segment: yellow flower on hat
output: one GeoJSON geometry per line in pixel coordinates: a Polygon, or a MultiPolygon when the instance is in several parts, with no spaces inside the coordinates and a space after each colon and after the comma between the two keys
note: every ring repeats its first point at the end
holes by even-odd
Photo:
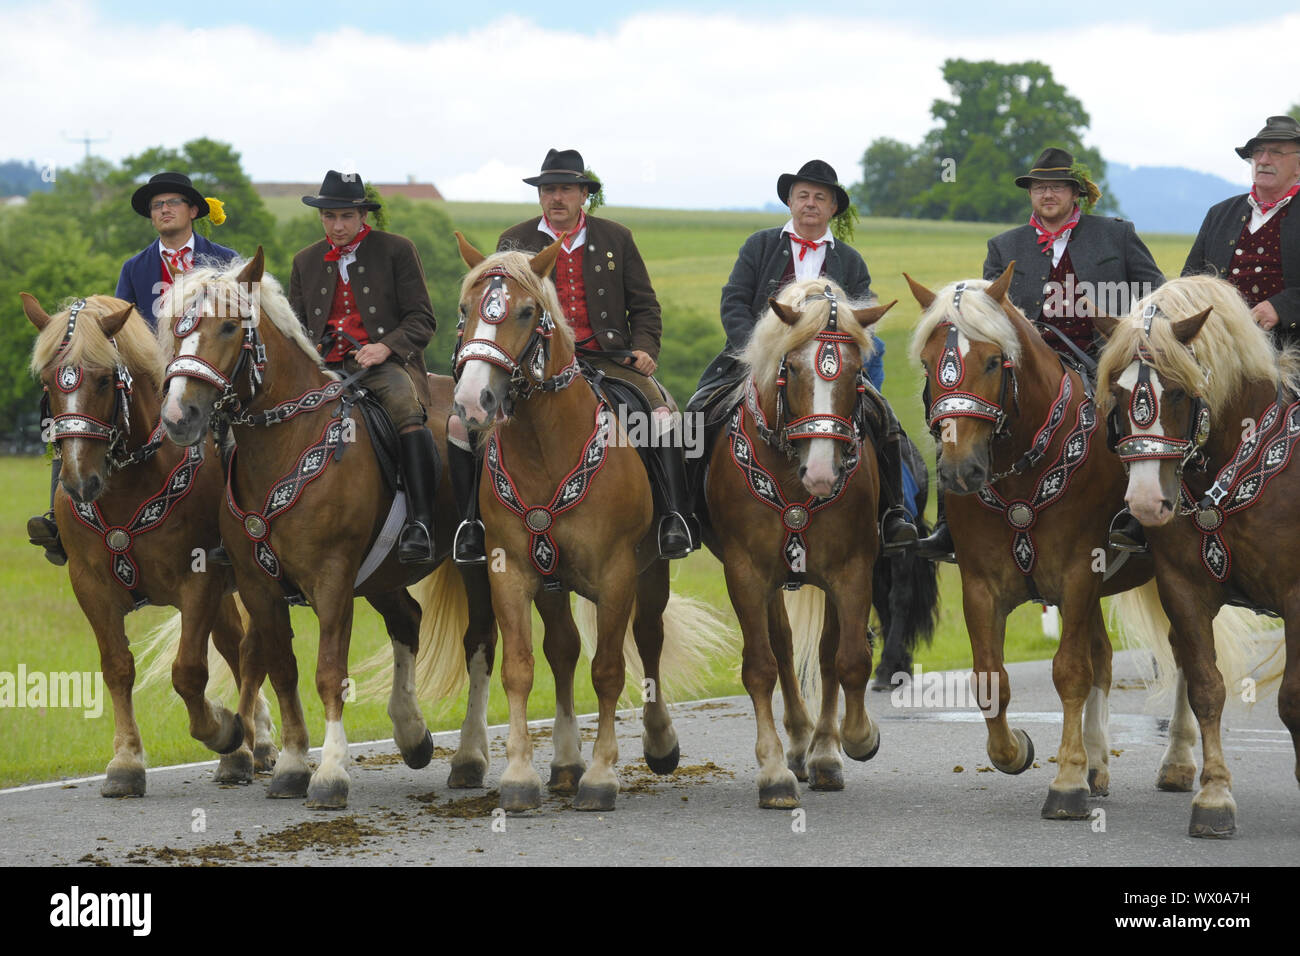
{"type": "Polygon", "coordinates": [[[221,226],[226,219],[223,202],[217,199],[210,197],[204,197],[209,206],[209,218],[213,225],[221,226]]]}

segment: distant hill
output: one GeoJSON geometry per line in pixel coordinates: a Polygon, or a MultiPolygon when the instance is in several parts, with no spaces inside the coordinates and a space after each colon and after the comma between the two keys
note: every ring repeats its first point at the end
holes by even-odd
{"type": "Polygon", "coordinates": [[[1132,220],[1140,233],[1197,233],[1208,208],[1221,200],[1246,192],[1246,187],[1214,175],[1180,167],[1135,167],[1108,162],[1106,176],[1112,194],[1118,203],[1124,217],[1132,220]]]}

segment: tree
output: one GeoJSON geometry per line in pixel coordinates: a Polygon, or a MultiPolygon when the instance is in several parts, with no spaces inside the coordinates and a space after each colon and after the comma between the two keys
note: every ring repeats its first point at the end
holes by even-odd
{"type": "Polygon", "coordinates": [[[873,216],[908,217],[916,214],[912,201],[936,179],[933,161],[913,147],[894,139],[880,138],[872,142],[862,156],[863,180],[850,189],[852,199],[864,214],[873,216]]]}

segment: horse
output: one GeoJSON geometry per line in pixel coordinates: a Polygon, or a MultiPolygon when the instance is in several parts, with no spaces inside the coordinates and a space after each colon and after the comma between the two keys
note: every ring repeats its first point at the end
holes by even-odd
{"type": "Polygon", "coordinates": [[[818,278],[788,284],[758,322],[740,359],[747,372],[741,385],[723,401],[731,413],[712,450],[704,485],[707,514],[702,539],[723,563],[728,592],[744,637],[742,678],[756,715],[759,807],[788,809],[800,805],[798,780],[806,780],[813,790],[842,790],[844,785],[840,748],[854,760],[867,761],[878,752],[881,733],[864,706],[872,655],[868,628],[879,533],[875,518],[880,487],[875,454],[863,445],[867,364],[875,349],[868,329],[893,306],[853,308],[838,285],[818,278]],[[812,583],[826,595],[820,646],[822,702],[815,728],[805,707],[796,673],[792,630],[782,597],[782,587],[796,588],[812,583]],[[772,715],[772,691],[779,678],[791,751],[785,755],[772,715]],[[838,693],[842,683],[847,704],[842,726],[837,727],[838,693]]]}
{"type": "MultiPolygon", "coordinates": [[[[268,788],[270,798],[305,798],[309,809],[336,809],[346,807],[350,785],[343,707],[351,692],[348,665],[354,594],[365,597],[383,618],[392,644],[394,674],[389,702],[395,741],[407,765],[419,770],[431,760],[434,746],[415,692],[415,660],[420,647],[420,606],[405,588],[435,569],[446,574],[451,564],[400,564],[391,546],[401,519],[374,450],[379,443],[338,377],[326,369],[275,278],[265,272],[261,248],[250,261],[189,272],[161,301],[166,318],[158,334],[174,357],[167,368],[162,418],[168,437],[185,447],[199,442],[214,419],[229,422],[238,450],[228,463],[225,507],[219,508],[222,540],[226,542],[242,598],[258,628],[243,659],[244,681],[268,672],[281,703],[284,746],[268,788]],[[288,608],[290,598],[312,605],[320,625],[316,688],[325,709],[326,727],[321,762],[313,774],[307,763],[308,736],[299,700],[288,608]]],[[[491,630],[484,574],[467,579],[471,625],[465,636],[467,650],[487,645],[491,630]]],[[[449,553],[456,506],[444,474],[436,498],[435,552],[440,562],[449,553]]],[[[435,410],[449,405],[448,381],[431,377],[435,410]]],[[[445,450],[445,416],[432,414],[428,426],[445,450]]],[[[486,764],[486,732],[481,754],[465,754],[470,763],[486,764]]],[[[241,713],[252,703],[241,693],[241,713]]]]}
{"type": "Polygon", "coordinates": [[[233,578],[225,568],[209,567],[193,574],[193,548],[217,545],[221,478],[211,443],[188,452],[162,440],[158,424],[164,360],[144,319],[128,302],[101,295],[78,299],[51,317],[29,293],[22,293],[23,310],[39,333],[32,350],[31,369],[44,385],[53,442],[63,461],[54,509],[73,591],[97,638],[103,674],[113,699],[114,750],[100,793],[106,797],[144,796],[146,788],[145,758],[131,698],[137,672],[125,631],[125,616],[143,604],[168,605],[180,610],[179,644],[172,668],[172,683],[187,708],[191,736],[222,756],[214,778],[218,784],[250,783],[255,770],[269,770],[276,760],[269,707],[254,683],[246,689],[256,705],[246,722],[216,701],[208,699],[208,635],[236,674],[244,630],[233,594],[233,578]]]}
{"type": "Polygon", "coordinates": [[[652,520],[654,507],[647,471],[610,407],[586,381],[575,358],[574,340],[548,276],[561,249],[558,241],[532,257],[515,251],[485,256],[456,233],[461,255],[469,269],[460,293],[461,334],[456,361],[455,411],[468,427],[486,435],[485,465],[479,491],[489,561],[492,604],[503,639],[502,679],[509,702],[508,762],[498,789],[501,808],[513,813],[541,806],[541,779],[532,765],[532,744],[527,727],[527,701],[533,678],[530,605],[536,603],[546,628],[542,647],[554,673],[557,712],[549,789],[574,795],[573,808],[586,811],[613,811],[619,789],[614,711],[625,682],[624,643],[629,621],[644,669],[643,752],[648,767],[659,775],[673,772],[681,753],[663,693],[659,661],[666,641],[678,639],[664,624],[669,600],[668,564],[660,560],[652,520]],[[569,608],[570,590],[596,604],[596,649],[592,659],[592,681],[599,700],[598,730],[590,766],[583,763],[573,705],[573,678],[580,642],[569,608]]]}
{"type": "MultiPolygon", "coordinates": [[[[1279,713],[1297,748],[1296,776],[1300,782],[1300,586],[1300,559],[1278,544],[1277,529],[1295,527],[1300,518],[1300,471],[1289,466],[1300,431],[1300,353],[1290,349],[1278,354],[1231,283],[1209,276],[1188,276],[1171,281],[1137,303],[1127,318],[1094,317],[1094,325],[1108,338],[1099,360],[1102,412],[1113,409],[1118,423],[1116,453],[1129,472],[1124,499],[1147,530],[1161,602],[1170,622],[1169,641],[1201,735],[1204,765],[1189,824],[1190,836],[1217,838],[1234,835],[1237,810],[1220,740],[1220,720],[1225,698],[1224,682],[1216,666],[1210,622],[1224,605],[1242,605],[1284,618],[1287,655],[1278,698],[1279,713]]],[[[1189,785],[1195,766],[1189,747],[1181,762],[1189,785]]]]}

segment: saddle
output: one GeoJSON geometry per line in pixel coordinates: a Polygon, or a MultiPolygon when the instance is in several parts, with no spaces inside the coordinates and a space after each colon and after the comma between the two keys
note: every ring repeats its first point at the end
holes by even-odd
{"type": "MultiPolygon", "coordinates": [[[[631,412],[644,416],[644,420],[649,421],[653,411],[642,392],[632,384],[609,376],[585,363],[579,363],[582,374],[598,398],[616,412],[622,406],[631,412]]],[[[660,461],[649,444],[640,444],[635,447],[648,474],[654,492],[656,513],[661,515],[666,510],[662,489],[667,480],[660,461]]]]}

